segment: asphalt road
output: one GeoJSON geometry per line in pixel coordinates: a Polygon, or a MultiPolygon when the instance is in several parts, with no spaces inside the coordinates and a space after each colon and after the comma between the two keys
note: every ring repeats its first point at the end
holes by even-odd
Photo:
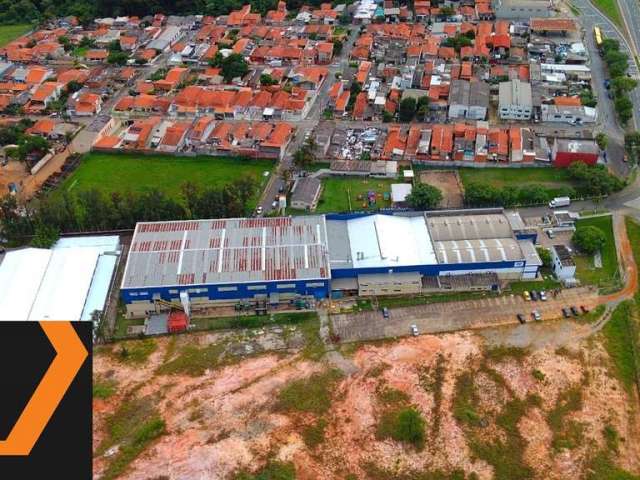
{"type": "Polygon", "coordinates": [[[338,81],[335,77],[336,72],[344,72],[349,62],[349,54],[358,36],[358,28],[351,28],[349,36],[343,47],[341,54],[334,58],[334,62],[328,67],[329,71],[328,76],[317,94],[313,104],[305,119],[295,123],[296,131],[295,136],[288,146],[284,158],[279,162],[276,174],[269,182],[265,188],[259,204],[262,208],[264,215],[273,210],[273,203],[280,190],[284,189],[285,183],[282,177],[283,172],[292,168],[293,162],[293,155],[303,144],[307,133],[312,131],[320,120],[328,102],[328,90],[338,81]]]}
{"type": "MultiPolygon", "coordinates": [[[[629,67],[628,71],[633,78],[640,79],[640,73],[634,60],[633,51],[620,30],[607,16],[602,13],[588,0],[572,0],[572,4],[580,10],[580,21],[585,30],[585,42],[591,55],[593,81],[598,95],[599,114],[604,115],[605,129],[610,132],[614,132],[615,118],[611,103],[607,96],[604,87],[605,70],[596,48],[593,36],[593,29],[596,25],[600,27],[604,38],[613,38],[620,42],[621,49],[629,55],[629,67]],[[599,107],[603,103],[608,104],[607,106],[599,107]]],[[[640,124],[640,92],[638,88],[629,93],[634,106],[633,110],[635,127],[640,124]]],[[[640,13],[635,17],[631,18],[633,35],[640,39],[640,13]]],[[[637,0],[620,0],[621,7],[625,16],[625,11],[621,4],[633,4],[638,10],[637,0]]]]}

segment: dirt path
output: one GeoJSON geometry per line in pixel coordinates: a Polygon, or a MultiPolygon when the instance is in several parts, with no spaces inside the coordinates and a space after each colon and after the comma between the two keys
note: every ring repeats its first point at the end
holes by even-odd
{"type": "Polygon", "coordinates": [[[627,233],[625,219],[624,215],[614,214],[613,219],[614,234],[616,241],[616,245],[619,257],[619,262],[621,269],[623,281],[626,283],[623,289],[612,294],[599,297],[599,303],[614,306],[622,301],[632,297],[638,288],[638,277],[637,266],[633,255],[633,251],[627,233]]]}

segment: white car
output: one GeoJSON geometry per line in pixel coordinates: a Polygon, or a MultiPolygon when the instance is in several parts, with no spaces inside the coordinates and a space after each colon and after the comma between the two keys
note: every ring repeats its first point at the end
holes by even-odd
{"type": "Polygon", "coordinates": [[[547,300],[546,292],[543,290],[539,292],[540,298],[540,300],[544,301],[548,301],[547,300]]]}
{"type": "Polygon", "coordinates": [[[256,209],[256,213],[257,215],[261,215],[263,213],[263,209],[262,206],[258,206],[256,209]]]}
{"type": "Polygon", "coordinates": [[[414,324],[410,326],[411,334],[414,336],[418,336],[419,334],[417,326],[414,324]]]}

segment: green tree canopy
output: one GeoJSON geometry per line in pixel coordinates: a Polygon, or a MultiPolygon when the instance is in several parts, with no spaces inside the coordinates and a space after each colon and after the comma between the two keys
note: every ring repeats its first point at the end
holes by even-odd
{"type": "Polygon", "coordinates": [[[606,237],[603,231],[597,227],[593,226],[585,226],[583,227],[578,227],[572,237],[572,241],[578,249],[587,254],[593,254],[601,250],[606,243],[606,237]]]}
{"type": "Polygon", "coordinates": [[[416,111],[416,99],[408,97],[400,101],[399,114],[400,121],[405,122],[410,122],[414,118],[416,111]]]}
{"type": "Polygon", "coordinates": [[[411,193],[407,196],[406,200],[411,207],[417,210],[426,210],[435,208],[443,200],[442,192],[437,188],[431,185],[419,183],[413,186],[411,193]]]}

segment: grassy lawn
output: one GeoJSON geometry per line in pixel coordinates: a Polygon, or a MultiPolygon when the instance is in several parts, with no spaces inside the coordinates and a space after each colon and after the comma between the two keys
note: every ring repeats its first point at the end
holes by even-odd
{"type": "Polygon", "coordinates": [[[390,195],[392,183],[398,183],[398,180],[383,179],[336,177],[327,177],[322,180],[323,186],[323,191],[317,208],[315,213],[322,213],[376,210],[380,208],[386,208],[391,206],[391,200],[386,201],[382,198],[378,199],[374,205],[368,207],[366,197],[368,192],[373,191],[377,194],[383,195],[386,191],[390,195]],[[360,200],[357,196],[361,196],[360,200]]]}
{"type": "Polygon", "coordinates": [[[589,284],[596,285],[600,287],[615,287],[619,280],[618,271],[618,266],[615,242],[612,224],[612,218],[609,216],[596,217],[581,219],[576,223],[576,227],[587,226],[595,226],[604,232],[607,242],[602,252],[602,268],[595,269],[592,257],[584,255],[575,255],[576,269],[576,277],[584,284],[589,284]]]}
{"type": "Polygon", "coordinates": [[[561,284],[550,276],[541,281],[523,281],[513,282],[509,285],[512,293],[517,293],[521,294],[525,291],[538,290],[550,290],[561,287],[561,284]]]}
{"type": "Polygon", "coordinates": [[[227,317],[191,318],[191,324],[198,330],[215,330],[232,329],[255,328],[260,328],[271,325],[294,325],[308,320],[317,320],[317,313],[313,311],[303,311],[299,312],[291,312],[260,316],[256,315],[242,315],[227,317]]]}
{"type": "Polygon", "coordinates": [[[208,156],[182,157],[159,155],[145,155],[92,153],[85,156],[79,166],[60,186],[59,191],[69,191],[96,188],[106,192],[125,192],[129,191],[140,192],[154,187],[175,198],[180,198],[181,185],[186,181],[190,181],[201,186],[221,186],[244,174],[249,174],[259,179],[261,185],[265,183],[267,178],[262,175],[266,171],[272,172],[275,164],[269,160],[247,160],[228,157],[212,157],[208,156]]]}
{"type": "Polygon", "coordinates": [[[29,24],[19,24],[17,25],[4,25],[0,26],[0,48],[15,39],[30,31],[33,27],[29,24]]]}
{"type": "Polygon", "coordinates": [[[624,26],[622,19],[616,0],[594,0],[593,2],[597,8],[619,26],[622,27],[624,26]]]}
{"type": "Polygon", "coordinates": [[[567,169],[543,168],[460,168],[459,171],[460,178],[465,186],[472,182],[489,184],[496,187],[514,186],[517,187],[529,184],[537,185],[548,188],[557,188],[571,186],[572,182],[567,169]]]}

